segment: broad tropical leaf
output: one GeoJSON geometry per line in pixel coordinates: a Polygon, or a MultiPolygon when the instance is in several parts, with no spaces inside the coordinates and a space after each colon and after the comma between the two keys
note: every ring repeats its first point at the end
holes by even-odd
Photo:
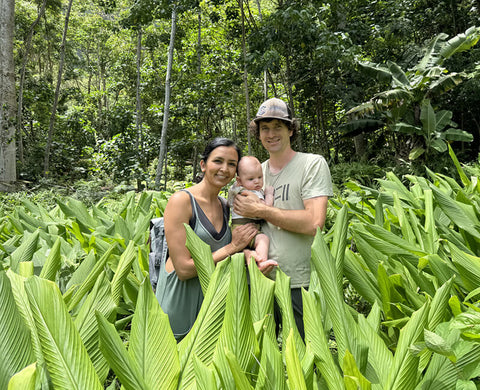
{"type": "Polygon", "coordinates": [[[4,271],[0,271],[0,373],[0,389],[6,389],[10,378],[15,374],[34,361],[34,357],[30,337],[30,332],[18,310],[14,297],[9,279],[4,271]]]}
{"type": "Polygon", "coordinates": [[[53,282],[36,277],[32,277],[26,280],[25,285],[34,319],[41,347],[50,377],[56,389],[103,389],[79,334],[68,312],[58,288],[53,282]]]}
{"type": "Polygon", "coordinates": [[[8,390],[35,390],[36,376],[36,364],[32,363],[11,377],[10,381],[8,383],[8,390]]]}
{"type": "Polygon", "coordinates": [[[286,368],[288,376],[288,382],[289,388],[299,390],[307,390],[307,388],[300,363],[299,358],[295,347],[296,343],[294,337],[294,330],[292,327],[286,340],[285,356],[286,364],[286,368]]]}
{"type": "Polygon", "coordinates": [[[210,246],[201,240],[188,224],[184,224],[186,231],[186,246],[193,258],[204,296],[208,288],[210,279],[215,269],[215,264],[213,260],[212,252],[210,246]]]}
{"type": "Polygon", "coordinates": [[[123,387],[127,390],[149,390],[149,388],[146,384],[137,362],[129,355],[124,345],[113,324],[109,323],[98,311],[96,314],[98,324],[100,343],[100,348],[112,369],[120,381],[123,387]]]}
{"type": "MultiPolygon", "coordinates": [[[[226,259],[218,263],[212,276],[202,306],[195,322],[187,336],[178,344],[181,371],[179,381],[179,389],[187,388],[193,384],[194,380],[194,376],[193,361],[195,356],[208,366],[211,363],[220,333],[225,313],[226,297],[230,281],[230,259],[226,259]]],[[[198,261],[195,264],[197,267],[198,261]]]]}
{"type": "Polygon", "coordinates": [[[238,364],[242,371],[246,373],[250,373],[259,354],[259,347],[255,336],[249,304],[247,280],[245,269],[245,260],[243,254],[236,254],[231,257],[230,285],[226,300],[226,307],[222,330],[220,336],[216,349],[214,360],[215,365],[224,382],[236,382],[238,378],[232,377],[230,370],[232,363],[228,358],[227,350],[235,356],[235,364],[238,364]]]}
{"type": "Polygon", "coordinates": [[[141,285],[130,334],[129,354],[137,363],[145,382],[149,389],[167,390],[177,388],[180,367],[177,349],[177,344],[170,327],[168,316],[162,311],[150,285],[149,279],[145,278],[141,285]]]}

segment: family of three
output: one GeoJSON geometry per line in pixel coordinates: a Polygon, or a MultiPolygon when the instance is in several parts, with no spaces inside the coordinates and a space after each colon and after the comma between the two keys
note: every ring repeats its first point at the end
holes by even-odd
{"type": "MultiPolygon", "coordinates": [[[[255,158],[248,156],[242,158],[240,150],[233,141],[225,138],[216,138],[207,145],[200,162],[203,177],[200,183],[172,195],[167,204],[164,214],[165,234],[169,250],[169,258],[161,265],[156,293],[157,298],[163,310],[168,315],[175,338],[179,341],[189,332],[199,312],[203,299],[203,294],[191,254],[185,246],[186,234],[184,223],[189,224],[195,233],[206,243],[210,245],[215,264],[244,249],[247,257],[254,258],[261,272],[274,279],[276,265],[291,278],[292,303],[296,324],[300,333],[304,338],[303,310],[301,288],[308,288],[310,280],[310,267],[311,247],[317,227],[323,228],[327,210],[328,198],[333,195],[330,173],[326,160],[320,155],[297,152],[292,149],[292,143],[299,129],[299,124],[284,101],[273,97],[262,103],[251,125],[251,130],[269,154],[269,159],[261,165],[255,158]],[[233,229],[229,227],[230,209],[226,200],[219,196],[221,189],[231,182],[236,174],[238,179],[230,197],[233,229]],[[260,232],[256,222],[262,221],[260,232]]],[[[274,314],[278,325],[280,314],[277,306],[274,314]]]]}

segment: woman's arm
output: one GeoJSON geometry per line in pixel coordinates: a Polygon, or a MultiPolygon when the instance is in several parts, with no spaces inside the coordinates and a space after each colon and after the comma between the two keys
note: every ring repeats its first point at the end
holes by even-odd
{"type": "MultiPolygon", "coordinates": [[[[171,272],[174,268],[177,275],[180,280],[186,280],[197,276],[197,272],[192,258],[190,253],[186,247],[186,233],[184,223],[188,224],[192,214],[191,205],[189,195],[181,191],[172,195],[168,202],[164,212],[165,234],[169,251],[169,258],[166,265],[167,272],[171,272]]],[[[212,253],[215,264],[244,248],[256,234],[256,228],[252,225],[246,225],[235,229],[232,233],[232,242],[212,253]]]]}

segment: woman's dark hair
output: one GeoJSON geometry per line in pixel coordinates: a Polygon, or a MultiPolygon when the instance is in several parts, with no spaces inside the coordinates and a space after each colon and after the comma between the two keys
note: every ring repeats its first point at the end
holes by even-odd
{"type": "Polygon", "coordinates": [[[237,152],[238,156],[238,161],[240,161],[242,154],[240,149],[233,140],[227,138],[217,137],[212,140],[207,144],[203,153],[201,156],[201,160],[203,160],[206,162],[209,156],[213,150],[217,148],[222,146],[229,147],[234,147],[237,152]]]}
{"type": "MultiPolygon", "coordinates": [[[[202,161],[207,161],[209,156],[213,150],[217,148],[222,146],[229,147],[234,147],[237,152],[239,162],[242,156],[242,153],[240,149],[234,141],[230,139],[221,137],[218,137],[211,140],[206,146],[204,151],[200,157],[202,161]]],[[[194,183],[199,183],[203,178],[203,172],[194,178],[194,183]]],[[[237,173],[238,171],[238,164],[237,166],[237,173]]]]}

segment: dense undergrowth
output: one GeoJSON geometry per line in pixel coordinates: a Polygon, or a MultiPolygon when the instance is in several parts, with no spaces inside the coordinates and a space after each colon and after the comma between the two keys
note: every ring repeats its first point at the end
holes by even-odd
{"type": "Polygon", "coordinates": [[[25,389],[48,388],[171,389],[203,388],[208,389],[473,389],[478,387],[480,374],[480,312],[478,298],[480,292],[480,189],[475,171],[461,167],[452,152],[458,178],[427,170],[426,176],[387,174],[370,185],[350,181],[330,200],[328,221],[324,233],[318,232],[312,248],[312,278],[309,290],[303,292],[306,340],[300,338],[291,313],[288,277],[278,269],[275,282],[266,278],[251,264],[246,271],[243,255],[237,255],[214,266],[209,249],[187,228],[187,245],[193,255],[205,297],[199,317],[188,336],[177,345],[165,317],[148,282],[148,228],[151,217],[161,215],[169,193],[146,191],[140,193],[115,191],[87,203],[72,193],[54,194],[54,190],[7,196],[0,220],[0,346],[0,388],[25,389]],[[282,332],[277,339],[272,314],[274,296],[283,311],[282,332]]]}

